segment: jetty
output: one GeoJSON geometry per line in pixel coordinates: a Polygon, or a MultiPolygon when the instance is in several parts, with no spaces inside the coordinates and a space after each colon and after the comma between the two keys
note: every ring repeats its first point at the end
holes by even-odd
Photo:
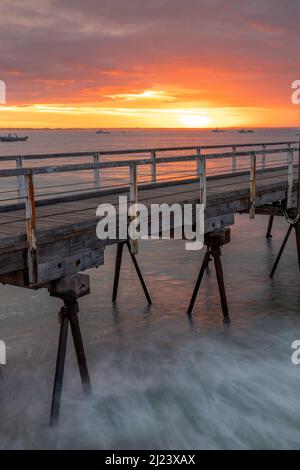
{"type": "MultiPolygon", "coordinates": [[[[116,303],[123,249],[128,249],[148,303],[151,304],[151,297],[137,259],[138,241],[129,239],[101,240],[96,236],[96,226],[100,219],[96,215],[96,208],[101,204],[111,204],[116,206],[120,195],[128,196],[129,203],[158,204],[203,204],[205,209],[205,238],[206,250],[187,312],[191,316],[205,268],[213,259],[218,283],[224,322],[230,322],[221,259],[221,248],[230,242],[230,229],[236,213],[248,213],[254,224],[256,213],[268,216],[267,237],[271,236],[274,216],[286,217],[288,230],[271,274],[274,274],[289,235],[295,228],[299,267],[300,265],[299,182],[299,146],[297,141],[280,142],[250,143],[210,146],[196,146],[118,150],[32,155],[0,156],[1,197],[0,202],[0,282],[24,288],[35,289],[46,288],[51,296],[59,297],[63,303],[60,313],[60,329],[50,422],[56,424],[59,416],[68,331],[70,325],[84,391],[88,396],[91,392],[91,385],[78,316],[79,308],[78,299],[90,293],[88,270],[103,265],[105,257],[105,247],[109,244],[116,244],[115,274],[112,292],[112,301],[116,303]],[[37,183],[42,176],[48,179],[46,184],[37,183]],[[85,181],[87,174],[93,176],[85,181]]],[[[196,251],[194,256],[202,256],[196,251]]]]}

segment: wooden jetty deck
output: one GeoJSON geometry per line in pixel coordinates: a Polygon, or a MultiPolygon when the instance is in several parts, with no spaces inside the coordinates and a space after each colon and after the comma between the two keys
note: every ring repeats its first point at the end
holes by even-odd
{"type": "MultiPolygon", "coordinates": [[[[150,165],[152,172],[151,182],[138,185],[133,202],[142,202],[146,205],[153,203],[182,204],[189,203],[194,204],[199,203],[201,190],[206,192],[206,232],[231,225],[234,219],[234,213],[250,210],[254,216],[254,208],[288,199],[287,206],[292,207],[295,203],[295,190],[297,178],[297,170],[293,157],[296,148],[294,142],[287,143],[257,144],[262,149],[237,152],[237,146],[233,146],[233,153],[220,153],[204,155],[201,150],[213,147],[195,148],[197,154],[155,158],[155,167],[153,172],[153,159],[140,159],[99,163],[99,154],[93,163],[32,167],[34,168],[0,169],[0,177],[17,176],[19,185],[23,178],[24,202],[21,195],[22,188],[18,187],[20,203],[0,205],[0,274],[11,280],[15,277],[14,283],[24,286],[38,286],[58,278],[99,265],[103,260],[103,245],[113,242],[97,240],[95,228],[99,220],[96,216],[97,205],[108,203],[116,205],[120,195],[130,195],[130,184],[106,189],[99,188],[99,173],[95,175],[96,189],[71,194],[51,195],[46,199],[34,198],[34,187],[32,187],[31,202],[29,185],[33,183],[34,175],[51,175],[88,170],[97,171],[108,168],[117,169],[131,166],[137,174],[139,166],[150,165]],[[174,180],[153,181],[153,177],[159,164],[170,163],[179,165],[193,160],[197,163],[196,176],[174,180]],[[39,277],[32,282],[26,282],[29,256],[27,254],[32,238],[36,239],[38,255],[36,260],[39,277]],[[205,176],[205,162],[221,158],[232,159],[232,165],[226,173],[209,176],[205,176]],[[279,154],[284,156],[282,160],[269,165],[262,161],[261,168],[256,164],[260,154],[265,158],[279,154]],[[236,159],[249,157],[249,169],[236,170],[236,159]],[[99,254],[93,259],[94,251],[98,247],[99,254]],[[25,180],[28,187],[25,195],[25,180]],[[16,276],[9,274],[19,272],[16,276]],[[76,260],[72,260],[73,252],[76,260]]],[[[54,155],[23,157],[24,161],[28,159],[54,158],[54,155]]],[[[175,148],[182,151],[191,147],[175,148]]],[[[121,151],[108,153],[120,155],[121,151]]],[[[142,152],[142,150],[124,152],[142,152]]],[[[159,149],[165,151],[170,149],[159,149]]]]}
{"type": "MultiPolygon", "coordinates": [[[[36,234],[40,249],[46,245],[53,245],[49,253],[49,266],[43,267],[43,271],[49,271],[39,279],[39,284],[46,282],[70,273],[65,271],[65,251],[61,241],[69,239],[70,256],[73,251],[80,261],[80,266],[75,266],[81,270],[91,266],[87,266],[84,261],[78,258],[79,247],[70,242],[81,237],[83,245],[87,235],[92,232],[95,246],[104,246],[112,241],[100,241],[96,236],[96,226],[100,218],[95,216],[98,205],[109,203],[117,206],[119,195],[128,195],[129,189],[112,194],[105,194],[105,190],[99,191],[97,195],[92,195],[88,198],[78,199],[68,202],[47,203],[36,207],[36,234]],[[55,271],[51,277],[51,267],[54,263],[56,257],[57,264],[61,263],[60,271],[55,271]]],[[[249,210],[251,203],[249,184],[243,173],[220,178],[214,177],[207,181],[207,199],[206,232],[232,225],[234,213],[249,210]]],[[[26,252],[27,248],[26,219],[26,210],[22,209],[0,212],[0,274],[6,274],[13,271],[26,270],[27,266],[26,252]]],[[[199,203],[199,180],[187,182],[176,182],[167,186],[153,187],[143,187],[139,189],[139,201],[147,205],[151,203],[161,204],[166,203],[170,205],[177,203],[184,204],[188,203],[193,204],[199,203]]],[[[256,207],[286,199],[288,185],[287,180],[287,168],[270,171],[266,170],[257,174],[256,185],[256,207]]],[[[297,181],[297,169],[294,167],[294,187],[297,181]]],[[[45,253],[42,249],[41,257],[45,253]]]]}
{"type": "Polygon", "coordinates": [[[157,204],[203,204],[205,208],[205,242],[207,249],[188,312],[191,313],[206,265],[213,256],[219,287],[224,319],[229,319],[221,261],[221,246],[230,241],[228,227],[234,223],[234,213],[249,212],[250,218],[254,219],[257,212],[269,215],[273,221],[274,215],[284,215],[290,224],[296,228],[298,253],[300,257],[300,229],[297,210],[299,165],[295,158],[298,147],[296,142],[273,142],[273,143],[132,150],[67,154],[21,156],[0,158],[2,162],[15,160],[16,168],[0,168],[0,179],[13,177],[17,180],[16,194],[12,197],[9,189],[7,200],[3,199],[0,208],[0,282],[28,288],[48,288],[50,294],[62,299],[64,303],[61,313],[61,328],[50,422],[57,422],[59,411],[68,323],[71,328],[81,376],[86,393],[90,392],[90,383],[78,320],[78,298],[89,293],[89,278],[81,272],[103,264],[105,244],[118,243],[113,297],[116,301],[123,246],[127,245],[149,304],[151,300],[136,259],[135,254],[127,240],[99,240],[96,235],[96,226],[99,221],[95,211],[100,204],[112,204],[117,206],[119,195],[128,195],[130,203],[157,204]],[[82,191],[75,186],[73,190],[35,195],[35,178],[38,174],[53,177],[92,170],[94,177],[94,188],[82,191]],[[115,170],[128,169],[130,177],[126,183],[107,186],[101,184],[101,170],[115,170]],[[25,167],[24,162],[31,160],[49,160],[92,156],[93,163],[56,164],[25,167]],[[209,172],[207,163],[219,160],[230,162],[226,167],[209,172]],[[123,157],[128,154],[143,155],[143,158],[136,158],[101,161],[101,156],[123,157]],[[139,183],[139,170],[146,167],[150,169],[150,180],[139,183]],[[160,179],[158,169],[165,164],[172,164],[170,175],[160,179]],[[193,171],[180,173],[181,165],[188,163],[194,165],[193,171]],[[171,151],[173,156],[158,156],[171,151]],[[143,154],[150,154],[146,159],[143,154]]]}

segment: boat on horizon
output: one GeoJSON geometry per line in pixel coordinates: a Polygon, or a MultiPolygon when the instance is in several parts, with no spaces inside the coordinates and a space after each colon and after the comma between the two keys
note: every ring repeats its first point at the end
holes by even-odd
{"type": "Polygon", "coordinates": [[[110,134],[110,131],[106,130],[100,130],[96,131],[96,134],[110,134]]]}
{"type": "Polygon", "coordinates": [[[23,141],[27,141],[29,137],[27,136],[19,136],[16,134],[12,134],[10,133],[6,136],[0,136],[0,141],[3,142],[12,142],[23,141]]]}
{"type": "Polygon", "coordinates": [[[222,133],[227,131],[224,129],[223,129],[216,128],[212,130],[212,132],[217,133],[222,133]]]}
{"type": "Polygon", "coordinates": [[[250,129],[241,129],[237,131],[242,134],[254,133],[254,130],[250,129]]]}

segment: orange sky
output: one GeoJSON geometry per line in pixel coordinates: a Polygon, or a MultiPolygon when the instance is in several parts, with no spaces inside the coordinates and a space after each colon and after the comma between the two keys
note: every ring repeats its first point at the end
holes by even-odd
{"type": "Polygon", "coordinates": [[[25,4],[20,0],[16,0],[14,9],[9,8],[9,0],[1,0],[0,15],[4,20],[0,35],[0,80],[5,80],[7,88],[7,105],[0,105],[0,126],[13,128],[26,127],[98,127],[174,127],[183,128],[212,127],[299,126],[299,108],[291,103],[291,83],[298,78],[297,21],[300,11],[299,1],[289,0],[287,9],[280,0],[262,0],[258,3],[233,0],[154,0],[150,2],[111,0],[87,0],[83,3],[78,0],[28,0],[25,4]]]}

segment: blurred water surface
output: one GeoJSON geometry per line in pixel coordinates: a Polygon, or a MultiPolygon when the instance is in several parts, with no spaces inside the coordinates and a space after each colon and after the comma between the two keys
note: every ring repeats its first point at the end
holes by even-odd
{"type": "Polygon", "coordinates": [[[191,323],[185,314],[203,254],[185,251],[183,241],[145,241],[141,243],[138,258],[154,303],[148,308],[128,255],[124,257],[118,302],[114,308],[111,301],[115,246],[105,251],[105,264],[97,270],[90,270],[92,294],[80,300],[80,318],[93,387],[93,398],[87,401],[83,398],[72,344],[69,340],[60,425],[56,430],[48,430],[48,420],[58,334],[57,314],[61,303],[49,296],[45,290],[29,291],[1,285],[0,336],[7,344],[7,365],[1,368],[0,391],[0,448],[140,449],[205,449],[300,448],[300,411],[299,396],[300,368],[291,363],[291,342],[300,338],[300,277],[297,264],[294,234],[290,239],[274,281],[268,275],[286,228],[284,220],[276,219],[273,238],[268,242],[264,237],[267,219],[259,215],[253,222],[246,216],[237,216],[232,232],[232,242],[224,248],[222,256],[232,324],[229,328],[223,325],[213,265],[204,278],[191,323]]]}

